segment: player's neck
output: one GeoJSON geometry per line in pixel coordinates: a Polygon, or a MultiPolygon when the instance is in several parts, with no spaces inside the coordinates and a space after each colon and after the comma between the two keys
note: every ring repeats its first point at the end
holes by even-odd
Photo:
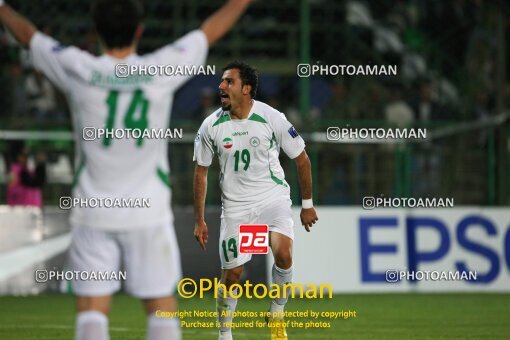
{"type": "Polygon", "coordinates": [[[120,48],[106,49],[105,48],[104,53],[114,58],[119,59],[124,59],[130,56],[131,55],[136,53],[136,47],[134,46],[129,46],[131,47],[120,48]]]}
{"type": "Polygon", "coordinates": [[[242,103],[238,109],[234,110],[231,109],[230,114],[232,119],[240,119],[240,120],[248,118],[248,117],[253,105],[253,100],[249,100],[248,102],[244,103],[242,103]]]}

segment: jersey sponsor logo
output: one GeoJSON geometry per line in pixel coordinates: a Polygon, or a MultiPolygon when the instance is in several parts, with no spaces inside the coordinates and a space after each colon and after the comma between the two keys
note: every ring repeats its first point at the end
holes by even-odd
{"type": "Polygon", "coordinates": [[[251,224],[241,224],[239,227],[239,253],[260,254],[267,254],[269,250],[269,225],[251,224]]]}
{"type": "Polygon", "coordinates": [[[226,149],[230,149],[233,145],[233,140],[231,138],[227,137],[223,139],[223,147],[226,149]]]}
{"type": "Polygon", "coordinates": [[[250,140],[250,145],[254,147],[256,147],[260,145],[260,139],[257,137],[252,137],[250,140]]]}
{"type": "Polygon", "coordinates": [[[299,136],[298,132],[296,130],[292,125],[288,130],[288,132],[292,138],[295,138],[299,136]]]}
{"type": "Polygon", "coordinates": [[[231,135],[234,136],[243,136],[248,135],[248,131],[244,131],[242,132],[235,132],[231,135]]]}

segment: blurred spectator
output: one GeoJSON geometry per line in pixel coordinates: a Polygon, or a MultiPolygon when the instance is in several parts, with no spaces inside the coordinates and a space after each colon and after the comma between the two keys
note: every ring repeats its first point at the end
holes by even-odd
{"type": "MultiPolygon", "coordinates": [[[[487,91],[480,90],[475,94],[474,113],[475,119],[481,122],[485,122],[490,118],[491,112],[491,102],[487,91]]],[[[479,133],[478,138],[478,143],[483,146],[486,145],[488,135],[486,129],[482,129],[479,133]]]]}
{"type": "Polygon", "coordinates": [[[385,91],[378,83],[374,82],[369,85],[368,92],[368,100],[361,101],[360,103],[361,118],[368,120],[380,120],[383,115],[385,91]]]}
{"type": "Polygon", "coordinates": [[[43,153],[37,155],[35,170],[30,169],[29,162],[29,150],[23,141],[14,141],[10,146],[10,154],[11,162],[9,172],[9,180],[7,188],[7,203],[12,206],[20,205],[25,206],[31,206],[42,207],[42,188],[44,184],[46,176],[45,164],[46,160],[43,153]]]}
{"type": "Polygon", "coordinates": [[[424,57],[418,53],[410,50],[405,52],[402,59],[401,73],[403,78],[410,81],[413,81],[423,75],[427,72],[427,63],[424,57]]]}
{"type": "MultiPolygon", "coordinates": [[[[413,145],[415,151],[413,159],[414,163],[413,180],[414,194],[417,196],[428,196],[438,192],[440,188],[441,171],[444,160],[444,152],[445,146],[440,144],[440,140],[426,141],[413,145]]],[[[429,79],[423,79],[418,86],[418,93],[413,105],[414,115],[419,127],[427,127],[434,122],[450,119],[445,108],[435,98],[432,83],[429,79]]]]}
{"type": "Polygon", "coordinates": [[[490,103],[489,96],[487,92],[483,90],[479,90],[476,94],[475,96],[474,111],[475,119],[482,121],[484,121],[488,119],[490,115],[490,103]]]}
{"type": "Polygon", "coordinates": [[[414,116],[412,108],[409,106],[403,98],[403,88],[399,85],[394,85],[390,91],[390,100],[384,109],[384,114],[386,122],[392,125],[400,127],[406,127],[411,126],[414,122],[414,116]]]}
{"type": "Polygon", "coordinates": [[[11,113],[11,116],[14,117],[26,116],[28,113],[28,103],[23,72],[22,68],[19,64],[15,63],[10,66],[10,81],[11,83],[7,90],[11,93],[9,93],[11,113]]]}
{"type": "Polygon", "coordinates": [[[347,101],[349,102],[348,107],[352,118],[358,120],[379,120],[383,119],[383,114],[385,95],[385,89],[380,85],[378,81],[373,78],[363,77],[355,77],[349,81],[347,101]]]}
{"type": "Polygon", "coordinates": [[[339,80],[335,80],[331,85],[331,91],[332,95],[325,107],[322,114],[322,119],[329,119],[327,120],[338,119],[350,120],[356,118],[355,110],[349,98],[348,90],[344,82],[339,80]]]}
{"type": "Polygon", "coordinates": [[[201,89],[200,106],[193,112],[192,116],[194,120],[200,121],[204,119],[216,110],[217,110],[219,105],[217,102],[218,92],[213,90],[211,87],[205,87],[201,89]]]}
{"type": "Polygon", "coordinates": [[[467,53],[466,76],[470,81],[466,84],[468,87],[467,95],[472,98],[477,96],[479,89],[482,88],[490,92],[495,91],[495,84],[494,80],[498,71],[497,63],[498,43],[495,38],[493,32],[482,28],[476,30],[470,42],[470,45],[467,53]]]}
{"type": "Polygon", "coordinates": [[[39,118],[48,118],[54,115],[59,115],[57,112],[56,97],[55,90],[46,77],[36,70],[32,70],[30,74],[27,77],[25,83],[26,92],[28,97],[28,106],[31,114],[32,114],[39,118]]]}
{"type": "Polygon", "coordinates": [[[414,163],[414,168],[412,172],[413,176],[413,192],[416,197],[423,197],[433,195],[436,193],[440,192],[441,186],[441,171],[444,160],[443,159],[443,155],[445,152],[444,148],[439,148],[432,146],[429,147],[430,144],[426,144],[419,147],[415,150],[413,159],[414,163]]]}
{"type": "Polygon", "coordinates": [[[412,105],[414,116],[416,121],[422,123],[427,123],[432,121],[447,120],[451,118],[448,115],[446,110],[436,99],[433,92],[432,82],[427,79],[423,79],[418,86],[418,94],[412,105]]]}

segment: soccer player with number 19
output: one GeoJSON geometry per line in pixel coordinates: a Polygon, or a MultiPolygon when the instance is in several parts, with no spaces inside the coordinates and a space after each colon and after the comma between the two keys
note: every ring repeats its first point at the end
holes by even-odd
{"type": "MultiPolygon", "coordinates": [[[[283,288],[284,284],[292,281],[292,247],[294,234],[289,185],[285,180],[284,173],[278,159],[280,147],[292,159],[296,161],[302,198],[301,222],[308,232],[318,219],[312,200],[312,186],[310,161],[305,150],[305,143],[291,124],[282,113],[264,103],[254,100],[258,83],[258,76],[256,70],[243,62],[233,62],[225,67],[219,89],[222,107],[206,118],[202,124],[195,140],[194,159],[197,163],[194,176],[195,223],[194,235],[205,251],[208,235],[208,228],[204,218],[204,214],[208,168],[212,162],[214,154],[218,154],[221,169],[220,180],[223,207],[220,231],[220,255],[222,268],[221,281],[228,289],[231,285],[239,283],[244,264],[251,260],[251,254],[238,253],[240,224],[269,224],[269,244],[273,252],[275,263],[272,269],[272,282],[283,288]]],[[[220,325],[219,339],[232,339],[230,324],[237,300],[225,294],[220,287],[217,299],[218,316],[220,325]],[[231,313],[221,313],[227,309],[231,313]]],[[[287,339],[286,331],[280,319],[287,301],[288,291],[286,296],[281,296],[271,301],[270,310],[275,327],[271,327],[271,339],[287,339]]]]}

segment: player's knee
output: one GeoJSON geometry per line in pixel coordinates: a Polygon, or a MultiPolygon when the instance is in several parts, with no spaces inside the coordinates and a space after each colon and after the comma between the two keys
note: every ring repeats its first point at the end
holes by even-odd
{"type": "Polygon", "coordinates": [[[149,315],[154,313],[158,310],[168,312],[173,312],[177,310],[177,302],[174,296],[170,296],[166,297],[153,299],[146,299],[143,301],[146,312],[149,315]]]}
{"type": "Polygon", "coordinates": [[[240,281],[240,274],[236,273],[228,273],[225,280],[225,284],[227,288],[233,285],[234,284],[238,284],[240,281]]]}
{"type": "Polygon", "coordinates": [[[243,269],[242,267],[240,267],[231,269],[225,271],[224,280],[224,282],[227,288],[234,284],[239,284],[243,269]]]}
{"type": "Polygon", "coordinates": [[[110,297],[77,297],[77,308],[78,312],[91,311],[98,311],[106,315],[108,315],[110,311],[111,301],[110,297]]]}
{"type": "Polygon", "coordinates": [[[285,269],[289,269],[292,265],[292,257],[290,252],[291,251],[287,252],[283,251],[285,252],[280,252],[275,258],[275,264],[278,268],[285,269]]]}

